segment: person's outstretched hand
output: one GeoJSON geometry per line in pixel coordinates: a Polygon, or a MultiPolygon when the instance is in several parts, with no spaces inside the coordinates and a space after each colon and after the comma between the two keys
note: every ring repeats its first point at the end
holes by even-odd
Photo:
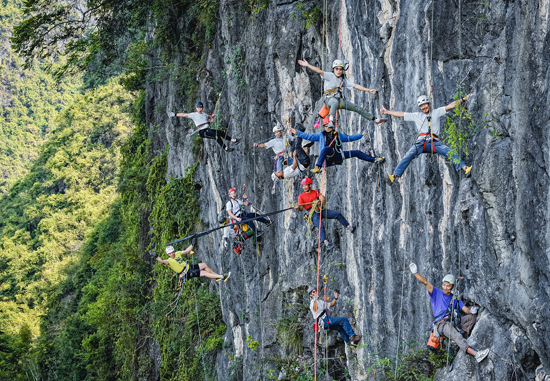
{"type": "Polygon", "coordinates": [[[307,67],[309,65],[307,61],[305,60],[298,60],[298,64],[302,66],[307,67]]]}
{"type": "Polygon", "coordinates": [[[293,128],[291,128],[289,129],[290,133],[295,134],[297,133],[297,130],[293,128]]]}
{"type": "Polygon", "coordinates": [[[385,115],[388,114],[388,110],[386,109],[382,106],[381,110],[380,108],[380,113],[385,115]]]}
{"type": "Polygon", "coordinates": [[[368,92],[372,94],[376,94],[377,90],[373,89],[369,89],[368,92]]]}
{"type": "Polygon", "coordinates": [[[415,263],[411,263],[409,266],[410,270],[412,273],[413,274],[414,274],[418,273],[417,266],[415,263]]]}

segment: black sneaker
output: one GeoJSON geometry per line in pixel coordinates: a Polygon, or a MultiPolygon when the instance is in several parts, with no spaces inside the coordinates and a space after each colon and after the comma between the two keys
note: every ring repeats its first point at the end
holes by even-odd
{"type": "Polygon", "coordinates": [[[353,235],[356,230],[356,225],[349,225],[351,226],[348,228],[348,229],[353,235]]]}
{"type": "Polygon", "coordinates": [[[229,153],[230,152],[234,151],[234,149],[232,148],[227,147],[226,146],[225,151],[229,153]]]}
{"type": "Polygon", "coordinates": [[[240,143],[241,139],[237,138],[236,137],[234,142],[232,143],[235,144],[235,145],[240,143]]]}

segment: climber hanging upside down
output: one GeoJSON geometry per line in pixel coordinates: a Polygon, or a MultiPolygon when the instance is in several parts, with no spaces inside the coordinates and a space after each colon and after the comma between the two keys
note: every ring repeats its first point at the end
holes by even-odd
{"type": "Polygon", "coordinates": [[[309,64],[306,60],[298,60],[299,65],[309,68],[323,77],[324,81],[324,104],[330,109],[329,116],[329,125],[334,127],[336,115],[338,109],[344,109],[359,113],[361,116],[378,124],[384,123],[387,119],[379,119],[374,117],[371,113],[347,100],[344,95],[345,89],[355,89],[375,94],[376,90],[366,88],[358,84],[354,84],[344,77],[344,64],[340,59],[333,62],[333,72],[325,72],[318,68],[309,64]]]}
{"type": "Polygon", "coordinates": [[[359,150],[342,151],[342,142],[352,142],[360,139],[366,134],[366,130],[359,134],[349,136],[345,134],[334,131],[334,127],[330,124],[328,116],[323,119],[324,131],[311,134],[291,129],[291,133],[295,133],[299,137],[311,141],[317,141],[319,145],[319,156],[315,167],[312,171],[318,174],[326,159],[326,166],[339,165],[343,162],[344,158],[348,158],[355,157],[361,160],[376,163],[383,163],[384,157],[375,158],[359,150]]]}
{"type": "MultiPolygon", "coordinates": [[[[306,176],[301,182],[304,192],[298,197],[298,204],[294,208],[301,211],[305,210],[309,212],[308,221],[312,221],[317,228],[319,228],[321,218],[321,214],[320,210],[322,201],[323,206],[322,219],[337,219],[340,223],[343,226],[353,234],[357,228],[349,223],[340,212],[326,209],[326,199],[319,191],[311,189],[312,179],[306,176]]],[[[322,222],[320,229],[320,239],[329,251],[334,246],[327,240],[324,227],[324,222],[322,222]]]]}
{"type": "MultiPolygon", "coordinates": [[[[390,181],[393,183],[396,177],[400,177],[406,169],[411,161],[423,153],[435,153],[447,157],[451,149],[440,141],[441,132],[440,121],[441,117],[461,103],[466,102],[472,95],[468,95],[445,106],[432,110],[429,98],[423,95],[418,98],[417,102],[421,112],[411,113],[407,113],[400,111],[394,111],[388,110],[383,107],[380,109],[381,114],[402,118],[406,121],[411,121],[415,123],[419,134],[415,144],[409,150],[401,160],[398,165],[393,174],[388,174],[390,181]],[[433,146],[432,143],[432,134],[433,136],[433,146]]],[[[461,168],[468,177],[470,174],[471,166],[468,167],[455,153],[450,158],[458,172],[461,168]]]]}
{"type": "Polygon", "coordinates": [[[473,327],[476,321],[477,307],[467,308],[463,302],[453,296],[451,292],[455,284],[455,277],[451,274],[446,275],[443,279],[442,289],[435,288],[424,276],[419,274],[415,263],[411,263],[409,267],[414,276],[426,287],[430,296],[434,320],[429,329],[433,329],[433,334],[438,338],[443,335],[452,340],[465,352],[475,357],[478,363],[482,362],[488,355],[489,349],[477,351],[470,347],[462,332],[469,334],[473,327]],[[460,311],[466,315],[461,316],[460,311]]]}
{"type": "Polygon", "coordinates": [[[193,255],[192,249],[194,245],[191,245],[183,251],[176,252],[172,246],[166,246],[166,252],[169,257],[168,260],[164,260],[159,257],[156,258],[157,262],[163,264],[172,268],[175,272],[179,274],[180,278],[184,278],[188,280],[197,277],[204,277],[213,279],[226,281],[230,277],[230,273],[223,276],[216,273],[205,263],[193,264],[189,265],[189,260],[184,259],[182,255],[193,255]]]}
{"type": "MultiPolygon", "coordinates": [[[[274,182],[274,190],[280,179],[285,179],[293,178],[306,171],[310,164],[310,157],[305,151],[302,144],[303,143],[302,138],[296,137],[293,141],[291,147],[291,153],[292,157],[287,159],[287,166],[281,171],[275,171],[272,175],[272,179],[274,182]]],[[[294,128],[302,132],[306,129],[301,123],[297,123],[294,128]]]]}
{"type": "Polygon", "coordinates": [[[196,126],[196,130],[202,138],[215,139],[220,146],[228,153],[234,150],[224,145],[223,139],[228,140],[234,143],[238,143],[240,139],[235,139],[228,135],[224,131],[218,130],[214,130],[210,128],[211,119],[209,115],[203,112],[203,103],[199,101],[196,104],[196,112],[187,114],[185,113],[179,113],[175,114],[171,112],[167,114],[171,117],[175,116],[180,117],[189,118],[193,120],[196,126]]]}

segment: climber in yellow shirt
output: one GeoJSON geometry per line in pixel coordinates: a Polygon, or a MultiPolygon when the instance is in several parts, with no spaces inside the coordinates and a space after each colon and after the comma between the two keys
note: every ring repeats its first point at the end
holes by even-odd
{"type": "Polygon", "coordinates": [[[156,260],[160,263],[169,266],[182,277],[185,276],[187,280],[197,277],[205,277],[218,280],[216,281],[224,280],[225,283],[231,274],[223,275],[223,276],[216,273],[205,263],[193,264],[189,265],[189,260],[183,258],[183,255],[188,255],[190,256],[194,254],[192,251],[193,245],[191,245],[184,250],[176,252],[173,246],[166,246],[166,252],[169,257],[169,260],[164,260],[157,256],[156,260]]]}

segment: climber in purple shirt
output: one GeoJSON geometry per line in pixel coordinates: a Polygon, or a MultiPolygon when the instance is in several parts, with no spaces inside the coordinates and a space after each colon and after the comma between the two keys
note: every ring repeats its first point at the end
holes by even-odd
{"type": "Polygon", "coordinates": [[[436,288],[424,277],[418,273],[416,263],[411,263],[409,267],[411,271],[420,282],[426,286],[430,296],[434,318],[433,324],[439,335],[442,334],[455,342],[464,352],[474,356],[478,363],[484,360],[489,353],[489,349],[477,351],[472,348],[452,321],[450,304],[453,303],[453,307],[458,303],[459,309],[467,315],[461,317],[461,328],[464,332],[469,333],[473,327],[476,321],[477,307],[468,308],[459,300],[453,297],[451,291],[454,287],[455,283],[455,277],[451,274],[446,275],[443,279],[442,289],[436,288]]]}

